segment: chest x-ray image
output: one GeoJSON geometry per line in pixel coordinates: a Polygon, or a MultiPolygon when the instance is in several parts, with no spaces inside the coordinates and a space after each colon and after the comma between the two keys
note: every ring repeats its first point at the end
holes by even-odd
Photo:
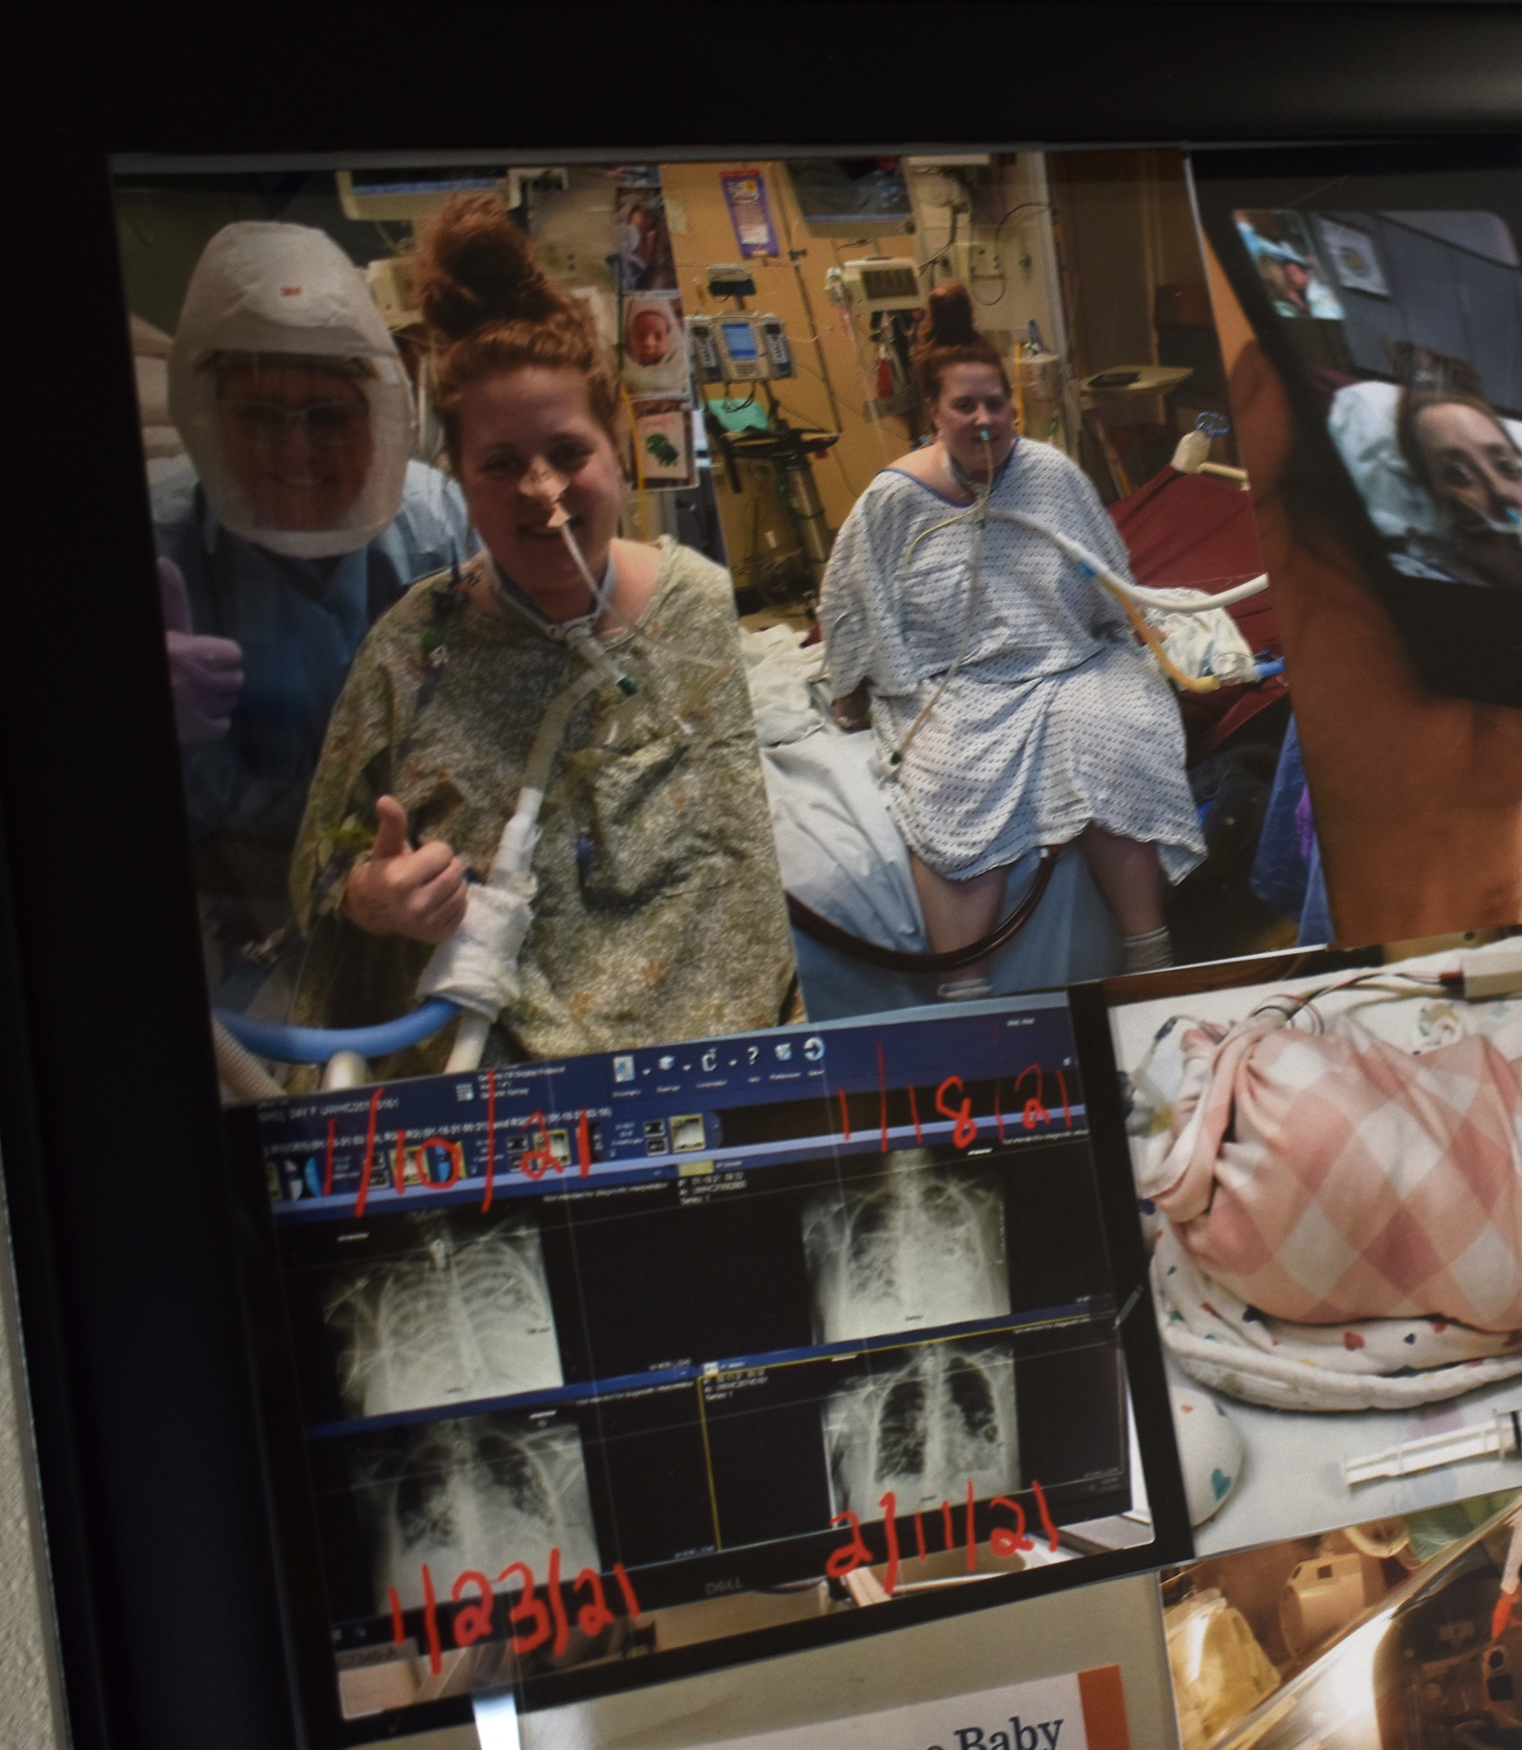
{"type": "Polygon", "coordinates": [[[964,1503],[970,1481],[976,1499],[1019,1490],[1020,1476],[1012,1352],[1007,1342],[943,1342],[866,1357],[854,1382],[828,1399],[823,1416],[834,1512],[854,1511],[865,1520],[880,1517],[879,1503],[885,1491],[895,1492],[898,1513],[939,1509],[941,1502],[964,1503]]]}
{"type": "Polygon", "coordinates": [[[524,1562],[542,1579],[552,1547],[561,1550],[561,1572],[573,1576],[583,1567],[600,1566],[579,1434],[573,1425],[534,1426],[526,1417],[499,1414],[440,1421],[404,1430],[399,1437],[355,1461],[355,1497],[372,1536],[375,1611],[388,1610],[388,1588],[395,1588],[404,1609],[422,1606],[421,1568],[428,1563],[437,1594],[445,1597],[458,1574],[472,1568],[494,1577],[512,1562],[524,1562]]]}
{"type": "Polygon", "coordinates": [[[882,1173],[833,1185],[812,1194],[803,1205],[804,1250],[813,1294],[814,1341],[828,1343],[1003,1317],[1010,1312],[1002,1195],[992,1177],[937,1165],[928,1150],[889,1153],[882,1173]]]}
{"type": "Polygon", "coordinates": [[[440,1210],[403,1218],[395,1250],[385,1257],[368,1259],[338,1277],[327,1296],[323,1314],[337,1345],[340,1395],[349,1414],[375,1416],[559,1387],[563,1381],[537,1226],[511,1214],[485,1225],[473,1210],[440,1210]]]}

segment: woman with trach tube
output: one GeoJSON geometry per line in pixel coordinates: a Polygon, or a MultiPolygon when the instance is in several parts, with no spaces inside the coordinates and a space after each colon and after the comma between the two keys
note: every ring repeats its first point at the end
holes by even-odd
{"type": "MultiPolygon", "coordinates": [[[[374,629],[334,715],[294,859],[294,897],[310,937],[300,1018],[332,1026],[374,1023],[407,1012],[420,989],[458,1001],[498,1027],[486,1055],[522,1060],[775,1025],[792,1005],[794,962],[726,573],[668,539],[652,547],[616,538],[624,495],[618,388],[585,305],[546,278],[498,202],[484,196],[453,199],[422,242],[415,291],[433,344],[430,393],[484,553],[419,585],[374,629]]],[[[407,1067],[436,1068],[437,1047],[407,1067]]]]}
{"type": "Polygon", "coordinates": [[[1403,388],[1395,421],[1399,449],[1419,485],[1427,492],[1444,521],[1443,539],[1408,537],[1410,552],[1391,556],[1397,568],[1423,576],[1435,564],[1439,574],[1493,588],[1522,591],[1522,457],[1514,437],[1484,397],[1478,375],[1467,363],[1405,342],[1390,349],[1403,388]]]}
{"type": "MultiPolygon", "coordinates": [[[[1121,931],[1125,971],[1170,964],[1171,948],[1163,911],[1163,876],[1177,882],[1204,855],[1196,811],[1185,776],[1183,724],[1166,682],[1133,640],[1125,610],[1049,536],[1020,521],[1028,518],[1078,542],[1120,577],[1129,577],[1126,547],[1083,473],[1054,447],[1018,436],[1008,379],[998,353],[973,327],[971,297],[962,285],[943,285],[931,293],[915,350],[915,368],[938,438],[877,476],[840,531],[823,588],[820,614],[839,721],[849,729],[871,727],[879,747],[889,806],[906,842],[931,944],[937,953],[972,946],[993,930],[1011,865],[1038,847],[1078,842],[1121,931]]],[[[941,987],[947,998],[987,994],[986,961],[941,987]]]]}

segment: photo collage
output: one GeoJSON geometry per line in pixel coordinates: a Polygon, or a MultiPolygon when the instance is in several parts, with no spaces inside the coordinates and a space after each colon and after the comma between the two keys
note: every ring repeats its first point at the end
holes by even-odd
{"type": "Polygon", "coordinates": [[[121,161],[113,190],[213,1038],[240,1216],[294,1658],[313,1746],[493,1750],[503,1709],[526,1744],[1036,1746],[1417,1750],[1522,1744],[1522,1615],[1522,1075],[1522,173],[1478,145],[1463,159],[1351,149],[965,151],[884,157],[428,158],[290,173],[121,161]]]}

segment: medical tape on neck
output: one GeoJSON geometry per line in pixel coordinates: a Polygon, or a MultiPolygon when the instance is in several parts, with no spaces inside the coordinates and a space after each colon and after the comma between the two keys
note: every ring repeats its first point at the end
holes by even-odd
{"type": "MultiPolygon", "coordinates": [[[[539,634],[570,649],[603,679],[610,682],[627,698],[639,692],[639,684],[631,675],[618,667],[597,639],[594,628],[605,611],[617,581],[614,559],[610,550],[601,583],[589,584],[593,591],[593,606],[586,615],[564,622],[552,620],[510,579],[493,562],[493,574],[499,599],[539,634]]],[[[590,574],[574,543],[570,543],[580,563],[583,575],[590,580],[590,574]]]]}

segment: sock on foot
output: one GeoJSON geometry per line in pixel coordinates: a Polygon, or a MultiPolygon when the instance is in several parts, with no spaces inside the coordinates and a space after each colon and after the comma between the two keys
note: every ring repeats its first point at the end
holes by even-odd
{"type": "Polygon", "coordinates": [[[1122,974],[1128,974],[1167,968],[1173,964],[1173,951],[1169,929],[1166,925],[1154,931],[1122,938],[1122,974]]]}

